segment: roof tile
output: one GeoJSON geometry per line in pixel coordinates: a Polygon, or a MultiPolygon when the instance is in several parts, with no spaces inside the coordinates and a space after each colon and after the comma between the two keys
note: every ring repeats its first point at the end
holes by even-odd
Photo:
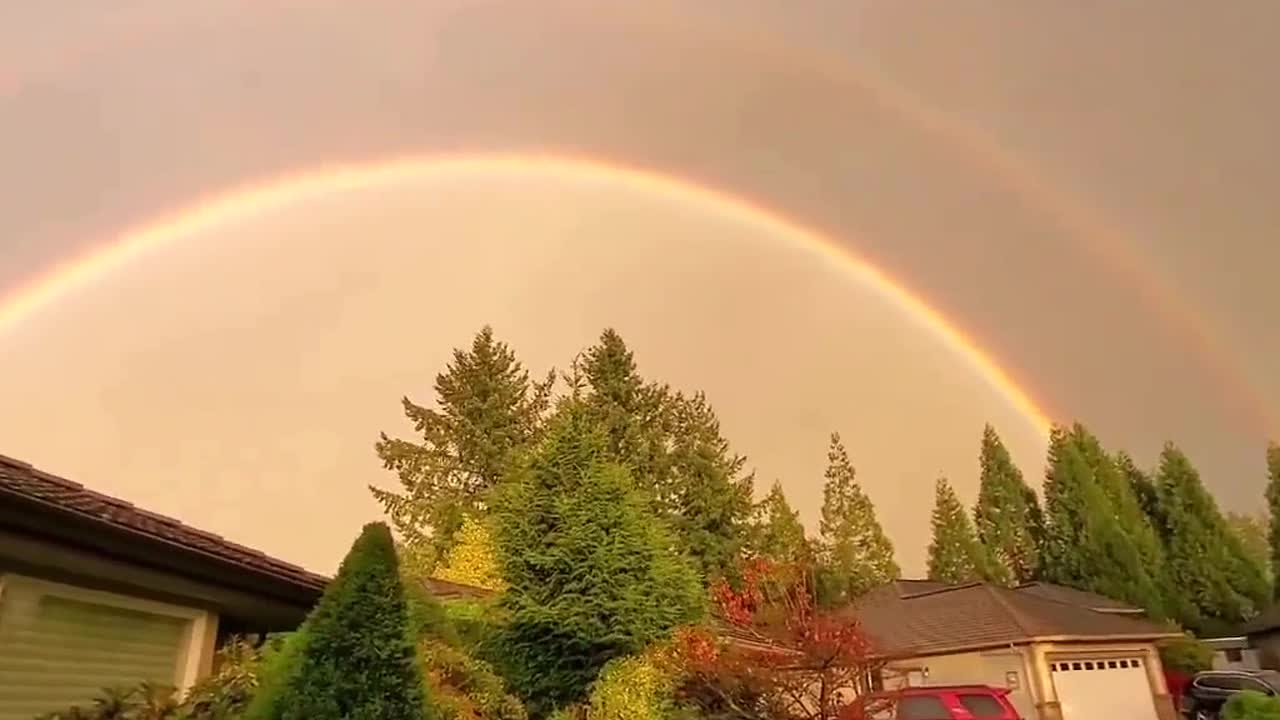
{"type": "Polygon", "coordinates": [[[270,557],[263,553],[227,540],[215,534],[186,525],[176,519],[138,508],[126,501],[89,490],[80,484],[33,468],[30,464],[0,455],[0,493],[8,493],[47,505],[53,509],[75,514],[87,520],[181,547],[188,550],[306,587],[322,588],[329,580],[296,565],[270,557]]]}

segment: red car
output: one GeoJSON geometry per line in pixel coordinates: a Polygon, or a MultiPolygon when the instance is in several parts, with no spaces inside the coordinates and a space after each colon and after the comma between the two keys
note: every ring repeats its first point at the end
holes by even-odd
{"type": "Polygon", "coordinates": [[[895,712],[890,716],[895,720],[1022,720],[1007,697],[1010,690],[982,685],[966,685],[962,686],[932,686],[904,688],[896,693],[895,712]]]}

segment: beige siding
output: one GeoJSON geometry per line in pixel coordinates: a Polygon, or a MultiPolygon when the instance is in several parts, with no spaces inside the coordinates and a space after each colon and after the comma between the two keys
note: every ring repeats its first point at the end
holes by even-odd
{"type": "MultiPolygon", "coordinates": [[[[986,685],[1003,688],[1008,687],[1011,679],[1017,688],[1012,688],[1009,698],[1022,717],[1034,718],[1035,700],[1029,685],[1028,666],[1022,648],[1003,648],[1005,649],[920,657],[893,663],[897,670],[904,673],[902,681],[913,686],[972,684],[986,685]]],[[[898,672],[890,672],[888,683],[898,672]]]]}

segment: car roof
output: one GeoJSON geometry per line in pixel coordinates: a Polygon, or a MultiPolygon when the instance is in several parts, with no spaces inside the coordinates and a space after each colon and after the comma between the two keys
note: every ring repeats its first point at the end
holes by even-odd
{"type": "Polygon", "coordinates": [[[963,692],[974,693],[983,693],[1001,696],[1009,694],[1008,689],[978,684],[970,684],[966,685],[945,685],[913,686],[900,689],[900,695],[927,695],[963,692]]]}

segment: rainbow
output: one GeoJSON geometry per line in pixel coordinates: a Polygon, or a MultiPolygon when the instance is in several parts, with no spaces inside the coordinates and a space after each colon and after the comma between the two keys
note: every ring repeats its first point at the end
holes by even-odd
{"type": "Polygon", "coordinates": [[[212,196],[159,221],[123,233],[111,242],[58,265],[0,300],[0,337],[61,298],[171,242],[276,209],[349,192],[391,187],[410,181],[480,178],[555,179],[617,187],[703,208],[757,228],[766,233],[818,254],[898,307],[962,359],[1045,438],[1052,423],[1043,409],[965,332],[888,274],[824,235],[746,200],[657,172],[563,156],[519,154],[484,154],[476,155],[411,157],[364,164],[327,166],[212,196]]]}

